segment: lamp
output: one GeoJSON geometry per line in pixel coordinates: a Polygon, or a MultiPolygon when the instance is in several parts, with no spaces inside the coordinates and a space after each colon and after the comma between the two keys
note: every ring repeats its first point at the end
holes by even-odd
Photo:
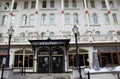
{"type": "Polygon", "coordinates": [[[75,36],[75,40],[76,52],[76,65],[79,72],[80,78],[81,79],[83,79],[81,73],[80,60],[78,52],[78,45],[77,40],[78,28],[75,24],[72,30],[75,36]]]}

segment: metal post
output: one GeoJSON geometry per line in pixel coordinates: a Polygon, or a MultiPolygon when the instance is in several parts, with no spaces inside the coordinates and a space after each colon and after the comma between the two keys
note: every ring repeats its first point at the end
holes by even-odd
{"type": "Polygon", "coordinates": [[[2,68],[1,79],[3,79],[4,68],[4,64],[2,64],[2,68]]]}
{"type": "Polygon", "coordinates": [[[9,35],[8,44],[8,49],[7,54],[7,58],[6,63],[7,61],[7,67],[9,67],[9,55],[10,57],[9,53],[10,49],[11,37],[13,35],[9,35]]]}
{"type": "Polygon", "coordinates": [[[80,78],[81,79],[83,79],[81,73],[80,61],[79,57],[78,50],[77,37],[77,33],[75,33],[75,40],[76,52],[76,65],[79,72],[80,78]]]}
{"type": "Polygon", "coordinates": [[[90,79],[90,74],[88,70],[88,79],[90,79]]]}

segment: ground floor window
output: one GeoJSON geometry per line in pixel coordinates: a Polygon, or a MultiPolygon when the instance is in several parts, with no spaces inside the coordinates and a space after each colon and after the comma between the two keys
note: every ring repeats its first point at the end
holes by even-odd
{"type": "Polygon", "coordinates": [[[14,67],[33,67],[33,52],[29,50],[18,50],[20,51],[16,51],[14,55],[14,67]]]}
{"type": "MultiPolygon", "coordinates": [[[[88,67],[89,65],[89,60],[88,62],[89,59],[88,52],[86,51],[81,52],[83,51],[79,51],[79,58],[80,60],[79,61],[81,66],[84,67],[88,67]]],[[[76,54],[74,50],[72,51],[70,51],[68,55],[68,59],[69,63],[67,64],[69,64],[69,68],[76,67],[76,63],[77,65],[76,60],[76,54]]]]}
{"type": "Polygon", "coordinates": [[[118,62],[120,55],[120,53],[114,52],[100,52],[102,53],[98,53],[99,60],[100,64],[101,67],[114,66],[120,65],[119,64],[119,60],[118,62]]]}

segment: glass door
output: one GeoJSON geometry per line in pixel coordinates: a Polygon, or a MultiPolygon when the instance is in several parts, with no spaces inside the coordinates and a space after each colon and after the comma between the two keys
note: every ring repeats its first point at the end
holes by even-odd
{"type": "Polygon", "coordinates": [[[43,73],[48,73],[49,71],[49,57],[47,56],[45,57],[38,57],[38,63],[39,61],[38,66],[38,72],[43,73]]]}

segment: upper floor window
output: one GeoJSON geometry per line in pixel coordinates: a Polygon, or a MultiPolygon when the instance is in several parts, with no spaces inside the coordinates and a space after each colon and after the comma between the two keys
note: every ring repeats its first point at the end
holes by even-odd
{"type": "Polygon", "coordinates": [[[78,15],[79,14],[75,13],[73,15],[74,24],[78,24],[79,23],[78,20],[78,15]]]}
{"type": "Polygon", "coordinates": [[[4,9],[7,10],[9,9],[9,2],[6,2],[5,5],[4,9]]]}
{"type": "Polygon", "coordinates": [[[7,16],[5,14],[2,19],[2,26],[7,26],[7,16]]]}
{"type": "Polygon", "coordinates": [[[50,14],[50,24],[54,24],[54,20],[55,18],[54,14],[50,14]]]}
{"type": "Polygon", "coordinates": [[[12,16],[10,22],[10,26],[15,26],[15,16],[12,16]]]}
{"type": "Polygon", "coordinates": [[[31,9],[35,8],[35,5],[36,1],[32,1],[31,4],[31,9]]]}
{"type": "Polygon", "coordinates": [[[95,34],[97,36],[101,35],[100,34],[100,31],[96,31],[95,34]]]}
{"type": "Polygon", "coordinates": [[[50,32],[50,37],[54,37],[55,33],[54,32],[50,32]]]}
{"type": "Polygon", "coordinates": [[[24,15],[22,17],[22,25],[26,25],[27,23],[27,17],[28,16],[24,15]]]}
{"type": "Polygon", "coordinates": [[[50,3],[50,8],[54,8],[55,2],[54,4],[54,0],[51,0],[50,3]]]}
{"type": "Polygon", "coordinates": [[[65,16],[65,23],[68,24],[70,23],[70,17],[69,13],[66,13],[65,16]]]}
{"type": "Polygon", "coordinates": [[[92,16],[93,18],[93,22],[94,24],[98,24],[97,14],[95,12],[92,16]]]}
{"type": "Polygon", "coordinates": [[[101,1],[102,7],[102,8],[106,8],[106,4],[105,1],[101,1]]]}
{"type": "Polygon", "coordinates": [[[47,8],[47,3],[48,2],[44,1],[42,3],[42,8],[47,8]]]}
{"type": "Polygon", "coordinates": [[[116,14],[112,14],[113,20],[116,25],[118,23],[116,14]]]}
{"type": "Polygon", "coordinates": [[[69,7],[69,3],[68,0],[64,0],[64,7],[67,8],[69,7]]]}
{"type": "Polygon", "coordinates": [[[107,24],[109,24],[109,19],[108,14],[104,14],[105,22],[107,24]]]}
{"type": "Polygon", "coordinates": [[[24,4],[24,9],[28,9],[28,1],[25,1],[24,4]]]}
{"type": "Polygon", "coordinates": [[[46,35],[45,31],[44,33],[43,31],[41,34],[42,37],[45,37],[46,35]]]}
{"type": "Polygon", "coordinates": [[[76,0],[72,0],[72,7],[77,7],[76,0]]]}
{"type": "Polygon", "coordinates": [[[25,33],[23,31],[21,34],[20,32],[20,37],[25,37],[25,33]]]}
{"type": "Polygon", "coordinates": [[[46,24],[46,14],[42,14],[41,19],[42,24],[46,24]]]}
{"type": "Polygon", "coordinates": [[[91,1],[90,2],[91,8],[95,8],[95,2],[93,0],[91,1]]]}
{"type": "Polygon", "coordinates": [[[17,2],[15,2],[13,8],[13,9],[17,9],[17,2]]]}
{"type": "Polygon", "coordinates": [[[113,1],[109,1],[109,4],[110,8],[114,8],[114,2],[113,1]]]}
{"type": "Polygon", "coordinates": [[[30,16],[29,23],[30,25],[34,25],[35,17],[32,13],[30,16]]]}

